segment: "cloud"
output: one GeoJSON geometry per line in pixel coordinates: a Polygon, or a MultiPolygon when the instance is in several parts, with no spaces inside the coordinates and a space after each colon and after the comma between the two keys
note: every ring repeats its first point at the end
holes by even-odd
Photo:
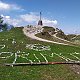
{"type": "Polygon", "coordinates": [[[17,19],[10,19],[12,18],[8,19],[6,17],[5,22],[8,22],[6,23],[10,24],[16,27],[17,25],[18,27],[21,22],[21,20],[17,19]]]}
{"type": "Polygon", "coordinates": [[[2,14],[0,15],[3,17],[4,23],[6,22],[7,23],[14,26],[18,26],[21,22],[21,20],[19,19],[15,19],[14,17],[14,19],[9,16],[6,16],[2,14]]]}
{"type": "Polygon", "coordinates": [[[6,19],[10,19],[10,16],[5,16],[6,19]]]}
{"type": "Polygon", "coordinates": [[[55,20],[43,19],[43,24],[47,26],[56,26],[58,22],[56,21],[58,20],[55,20]]]}
{"type": "MultiPolygon", "coordinates": [[[[30,12],[32,13],[21,15],[20,14],[20,18],[24,21],[30,23],[38,23],[39,19],[39,15],[38,17],[37,13],[36,13],[30,12]]],[[[42,20],[44,25],[49,26],[53,26],[57,25],[58,21],[57,23],[57,20],[51,20],[47,18],[44,18],[43,16],[42,20]]]]}
{"type": "Polygon", "coordinates": [[[29,23],[36,22],[39,18],[39,17],[35,15],[30,13],[31,14],[28,14],[20,15],[20,18],[24,21],[28,22],[29,23]]]}
{"type": "Polygon", "coordinates": [[[19,26],[19,25],[21,21],[17,19],[6,19],[6,21],[7,23],[12,25],[15,26],[19,26]]]}
{"type": "Polygon", "coordinates": [[[0,10],[5,9],[7,10],[10,9],[10,5],[2,2],[1,0],[0,2],[0,10]]]}
{"type": "Polygon", "coordinates": [[[2,14],[1,13],[1,17],[3,17],[3,19],[10,19],[10,16],[5,16],[2,14]]]}
{"type": "MultiPolygon", "coordinates": [[[[22,26],[30,24],[34,25],[38,25],[37,24],[39,20],[39,16],[38,16],[36,12],[36,14],[31,12],[32,13],[22,15],[18,15],[17,18],[11,18],[11,17],[7,15],[7,16],[2,15],[4,14],[0,15],[5,19],[3,20],[9,24],[11,24],[15,26],[20,26],[24,25],[22,26]]],[[[47,18],[42,17],[44,18],[42,18],[43,24],[43,25],[50,26],[56,26],[57,24],[57,20],[51,20],[47,18]]]]}
{"type": "Polygon", "coordinates": [[[5,3],[1,1],[0,2],[0,10],[24,10],[22,8],[14,4],[11,4],[5,3]]]}

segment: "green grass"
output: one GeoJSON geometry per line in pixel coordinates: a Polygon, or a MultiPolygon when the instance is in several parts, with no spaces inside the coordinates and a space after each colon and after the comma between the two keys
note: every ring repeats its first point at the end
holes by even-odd
{"type": "MultiPolygon", "coordinates": [[[[44,57],[45,56],[48,61],[53,62],[60,62],[65,61],[65,60],[54,54],[53,55],[52,57],[52,53],[56,53],[56,54],[60,55],[60,52],[62,57],[62,55],[66,57],[77,61],[76,57],[70,56],[70,52],[72,54],[76,52],[76,53],[80,53],[80,48],[78,47],[72,46],[68,46],[55,44],[43,42],[31,39],[25,36],[22,31],[22,28],[15,28],[11,30],[6,32],[1,32],[0,35],[0,45],[6,45],[4,46],[6,47],[2,49],[1,50],[2,46],[0,46],[0,53],[2,53],[1,55],[0,56],[0,63],[4,64],[5,63],[13,63],[13,62],[15,58],[15,53],[17,53],[18,57],[16,61],[16,63],[19,63],[30,62],[29,60],[32,60],[34,62],[39,62],[39,59],[42,63],[43,62],[47,61],[41,56],[42,53],[44,57]],[[26,44],[40,44],[46,46],[50,46],[51,50],[40,51],[36,51],[32,49],[28,49],[26,48],[26,44]],[[15,39],[16,43],[14,44],[12,44],[13,39],[15,39]],[[37,60],[34,55],[34,53],[38,58],[37,60]],[[3,58],[2,60],[2,57],[7,57],[10,56],[9,58],[3,58]],[[10,53],[3,53],[1,52],[12,52],[10,53]],[[26,54],[28,54],[29,53],[28,57],[26,54]],[[27,60],[26,58],[28,58],[28,60],[27,60]],[[13,54],[12,56],[10,55],[13,54]],[[25,58],[23,58],[24,56],[25,58]]],[[[69,65],[51,65],[29,66],[19,66],[9,67],[1,65],[0,66],[0,80],[78,80],[80,79],[80,75],[75,73],[70,69],[69,65]]],[[[80,54],[73,54],[76,56],[79,58],[80,58],[80,54]]],[[[40,47],[39,45],[38,47],[40,47]]]]}
{"type": "Polygon", "coordinates": [[[44,28],[43,32],[49,32],[53,31],[54,33],[55,29],[52,27],[45,26],[42,28],[44,28]]]}
{"type": "MultiPolygon", "coordinates": [[[[36,36],[44,39],[51,40],[51,41],[59,42],[59,43],[69,44],[69,45],[76,45],[76,43],[70,42],[70,40],[69,39],[71,39],[71,36],[68,36],[64,34],[62,31],[57,31],[57,35],[56,36],[59,37],[59,38],[56,38],[57,37],[51,36],[54,35],[56,32],[55,32],[55,29],[53,27],[44,26],[43,28],[45,29],[43,29],[43,32],[36,34],[36,36]],[[58,39],[61,38],[69,41],[64,41],[64,40],[58,39]],[[49,34],[49,33],[51,33],[49,34]],[[51,34],[51,35],[50,34],[51,34]]],[[[77,46],[78,46],[78,43],[77,46]]]]}

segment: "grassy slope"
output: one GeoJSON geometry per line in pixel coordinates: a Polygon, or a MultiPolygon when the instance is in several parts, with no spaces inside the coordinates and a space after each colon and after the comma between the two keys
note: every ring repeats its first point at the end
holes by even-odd
{"type": "MultiPolygon", "coordinates": [[[[42,66],[22,66],[12,67],[0,66],[0,80],[78,80],[80,79],[80,75],[76,74],[72,71],[70,69],[68,65],[47,65],[42,66]]],[[[43,54],[45,53],[49,55],[49,54],[53,52],[58,53],[64,53],[64,54],[76,52],[80,53],[80,48],[67,46],[60,45],[48,43],[44,43],[39,41],[33,40],[29,38],[24,35],[23,36],[22,29],[23,28],[16,28],[12,29],[12,30],[8,32],[4,32],[0,33],[0,44],[3,44],[8,45],[9,48],[8,49],[6,48],[2,50],[5,51],[10,51],[15,53],[15,52],[19,50],[29,52],[33,54],[34,53],[38,53],[36,54],[40,53],[35,51],[33,53],[33,50],[28,50],[24,48],[25,46],[25,44],[30,43],[30,44],[39,43],[45,45],[50,45],[51,47],[51,51],[49,52],[45,51],[47,52],[40,52],[43,54]],[[13,46],[11,43],[12,39],[16,39],[16,43],[17,41],[16,45],[13,46]],[[8,37],[9,41],[6,41],[6,40],[8,37]],[[21,44],[23,40],[23,42],[25,43],[21,44]],[[4,41],[1,40],[4,39],[4,41]]],[[[5,61],[0,59],[0,63],[4,62],[5,61]]],[[[54,60],[55,61],[59,59],[56,58],[52,60],[54,60]]]]}
{"type": "Polygon", "coordinates": [[[41,33],[36,34],[36,36],[41,38],[53,41],[61,43],[69,44],[72,45],[72,43],[68,42],[58,39],[53,36],[52,36],[46,32],[45,35],[41,35],[43,34],[41,33]]]}
{"type": "MultiPolygon", "coordinates": [[[[39,33],[35,35],[41,38],[46,39],[57,42],[68,44],[72,45],[76,45],[73,43],[67,42],[63,40],[55,38],[55,37],[50,35],[48,32],[52,32],[52,34],[55,34],[55,29],[52,27],[46,27],[46,26],[42,28],[44,28],[42,33],[39,33]]],[[[64,34],[62,34],[58,32],[56,33],[58,33],[57,36],[63,39],[69,40],[70,39],[67,39],[71,37],[68,37],[64,34]],[[63,38],[63,37],[64,37],[65,38],[63,38]]]]}
{"type": "Polygon", "coordinates": [[[80,45],[80,35],[71,34],[66,36],[73,42],[79,45],[80,45]]]}

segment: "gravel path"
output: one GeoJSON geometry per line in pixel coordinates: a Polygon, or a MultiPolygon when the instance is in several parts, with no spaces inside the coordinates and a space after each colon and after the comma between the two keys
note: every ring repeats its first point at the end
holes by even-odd
{"type": "Polygon", "coordinates": [[[29,37],[33,39],[39,40],[40,41],[53,43],[65,45],[69,45],[67,44],[61,43],[48,40],[40,38],[35,36],[35,32],[27,32],[27,27],[24,27],[23,30],[24,34],[29,37]]]}
{"type": "Polygon", "coordinates": [[[54,36],[55,38],[68,42],[72,43],[70,41],[60,38],[56,36],[58,34],[56,33],[53,35],[51,36],[54,36]]]}

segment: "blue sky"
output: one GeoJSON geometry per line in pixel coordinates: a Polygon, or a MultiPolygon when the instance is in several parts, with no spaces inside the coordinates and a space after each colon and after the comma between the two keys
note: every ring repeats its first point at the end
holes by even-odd
{"type": "Polygon", "coordinates": [[[15,26],[20,26],[25,25],[23,26],[30,24],[36,25],[38,20],[39,20],[39,12],[42,11],[42,19],[44,23],[44,25],[56,26],[57,27],[61,29],[66,33],[78,33],[76,34],[80,33],[80,0],[0,0],[0,15],[2,15],[7,23],[12,24],[15,26]]]}

